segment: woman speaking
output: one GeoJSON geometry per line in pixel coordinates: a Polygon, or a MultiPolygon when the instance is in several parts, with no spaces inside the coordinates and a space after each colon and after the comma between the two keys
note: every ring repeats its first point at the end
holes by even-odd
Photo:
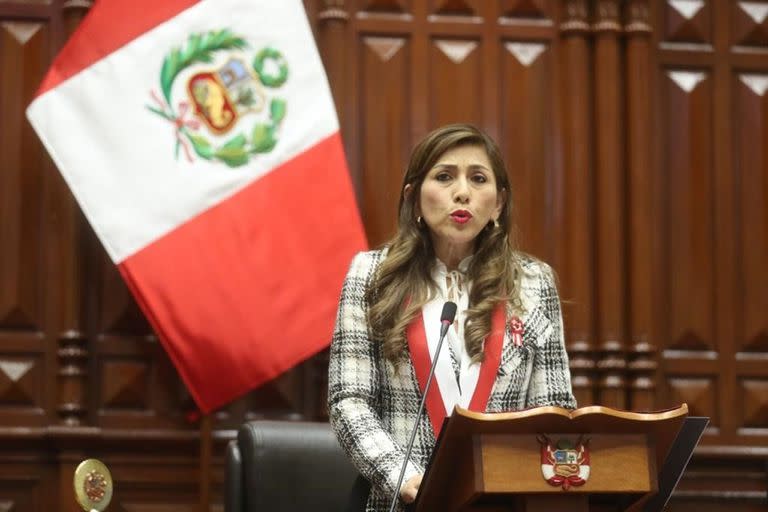
{"type": "Polygon", "coordinates": [[[403,504],[413,502],[444,418],[457,406],[480,412],[501,412],[548,405],[575,408],[563,336],[561,310],[552,270],[546,264],[516,250],[509,236],[512,220],[512,192],[500,151],[494,141],[472,125],[449,125],[433,131],[413,149],[401,191],[397,233],[382,249],[358,254],[352,262],[342,290],[330,355],[328,396],[330,420],[338,440],[352,462],[372,486],[365,511],[386,511],[396,492],[403,504]],[[400,489],[395,489],[439,337],[441,308],[446,301],[457,303],[458,311],[437,359],[434,377],[427,398],[427,414],[422,415],[400,489]]]}

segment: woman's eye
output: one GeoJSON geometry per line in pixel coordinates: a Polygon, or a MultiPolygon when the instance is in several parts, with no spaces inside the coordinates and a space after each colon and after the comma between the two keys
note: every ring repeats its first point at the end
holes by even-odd
{"type": "Polygon", "coordinates": [[[489,180],[488,179],[485,175],[481,174],[477,174],[472,177],[472,178],[474,182],[479,183],[485,183],[489,180]]]}
{"type": "Polygon", "coordinates": [[[437,174],[435,178],[439,181],[447,181],[451,179],[451,175],[448,173],[442,172],[444,173],[441,173],[437,174]]]}

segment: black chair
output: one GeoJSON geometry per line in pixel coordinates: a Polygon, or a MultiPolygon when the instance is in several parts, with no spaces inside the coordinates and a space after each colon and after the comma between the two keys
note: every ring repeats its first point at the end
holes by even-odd
{"type": "Polygon", "coordinates": [[[227,448],[225,472],[225,512],[289,512],[310,510],[314,512],[359,512],[364,510],[369,486],[348,460],[327,423],[264,421],[252,421],[241,426],[236,441],[231,441],[227,448]]]}

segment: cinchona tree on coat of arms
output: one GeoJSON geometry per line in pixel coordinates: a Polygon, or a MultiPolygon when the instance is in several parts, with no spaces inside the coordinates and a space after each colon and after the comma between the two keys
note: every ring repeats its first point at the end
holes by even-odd
{"type": "Polygon", "coordinates": [[[146,106],[149,110],[170,122],[175,131],[177,156],[182,149],[188,161],[193,161],[193,153],[206,160],[219,161],[231,167],[237,167],[248,163],[253,156],[271,151],[277,143],[278,130],[286,112],[286,101],[278,97],[268,98],[268,89],[278,89],[288,80],[288,66],[283,56],[276,48],[266,47],[248,56],[249,45],[244,39],[225,29],[190,35],[186,45],[172,49],[164,58],[160,74],[160,87],[162,98],[154,91],[149,92],[154,103],[146,106]],[[174,82],[181,76],[184,80],[185,98],[173,98],[174,82]],[[214,55],[226,54],[225,62],[218,67],[211,67],[214,55]]]}

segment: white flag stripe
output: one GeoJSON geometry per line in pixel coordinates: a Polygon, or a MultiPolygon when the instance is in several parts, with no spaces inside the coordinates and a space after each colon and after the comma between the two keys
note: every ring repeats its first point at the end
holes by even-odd
{"type": "MultiPolygon", "coordinates": [[[[171,22],[160,25],[36,99],[28,110],[28,116],[69,185],[113,261],[117,263],[206,209],[229,197],[273,168],[301,153],[339,129],[329,88],[300,0],[280,0],[293,7],[282,9],[266,8],[270,0],[205,0],[183,12],[171,22]],[[286,59],[289,69],[288,82],[276,89],[265,88],[267,99],[278,97],[287,100],[287,114],[279,129],[277,146],[269,153],[254,155],[250,162],[242,167],[230,168],[220,162],[208,162],[193,153],[194,163],[187,162],[183,150],[175,157],[176,136],[173,123],[147,110],[146,105],[157,106],[151,98],[151,90],[161,99],[160,72],[163,58],[175,47],[185,46],[191,33],[227,29],[249,42],[248,65],[258,50],[266,46],[277,48],[286,59]],[[264,6],[264,12],[277,13],[268,20],[235,14],[242,9],[252,10],[264,6]],[[313,95],[301,94],[312,89],[313,95]]],[[[218,55],[212,63],[193,66],[181,73],[174,83],[172,98],[178,112],[178,102],[187,101],[186,80],[195,71],[218,68],[231,55],[218,55]]],[[[243,122],[244,128],[237,127],[227,137],[246,132],[252,124],[243,122]]]]}

